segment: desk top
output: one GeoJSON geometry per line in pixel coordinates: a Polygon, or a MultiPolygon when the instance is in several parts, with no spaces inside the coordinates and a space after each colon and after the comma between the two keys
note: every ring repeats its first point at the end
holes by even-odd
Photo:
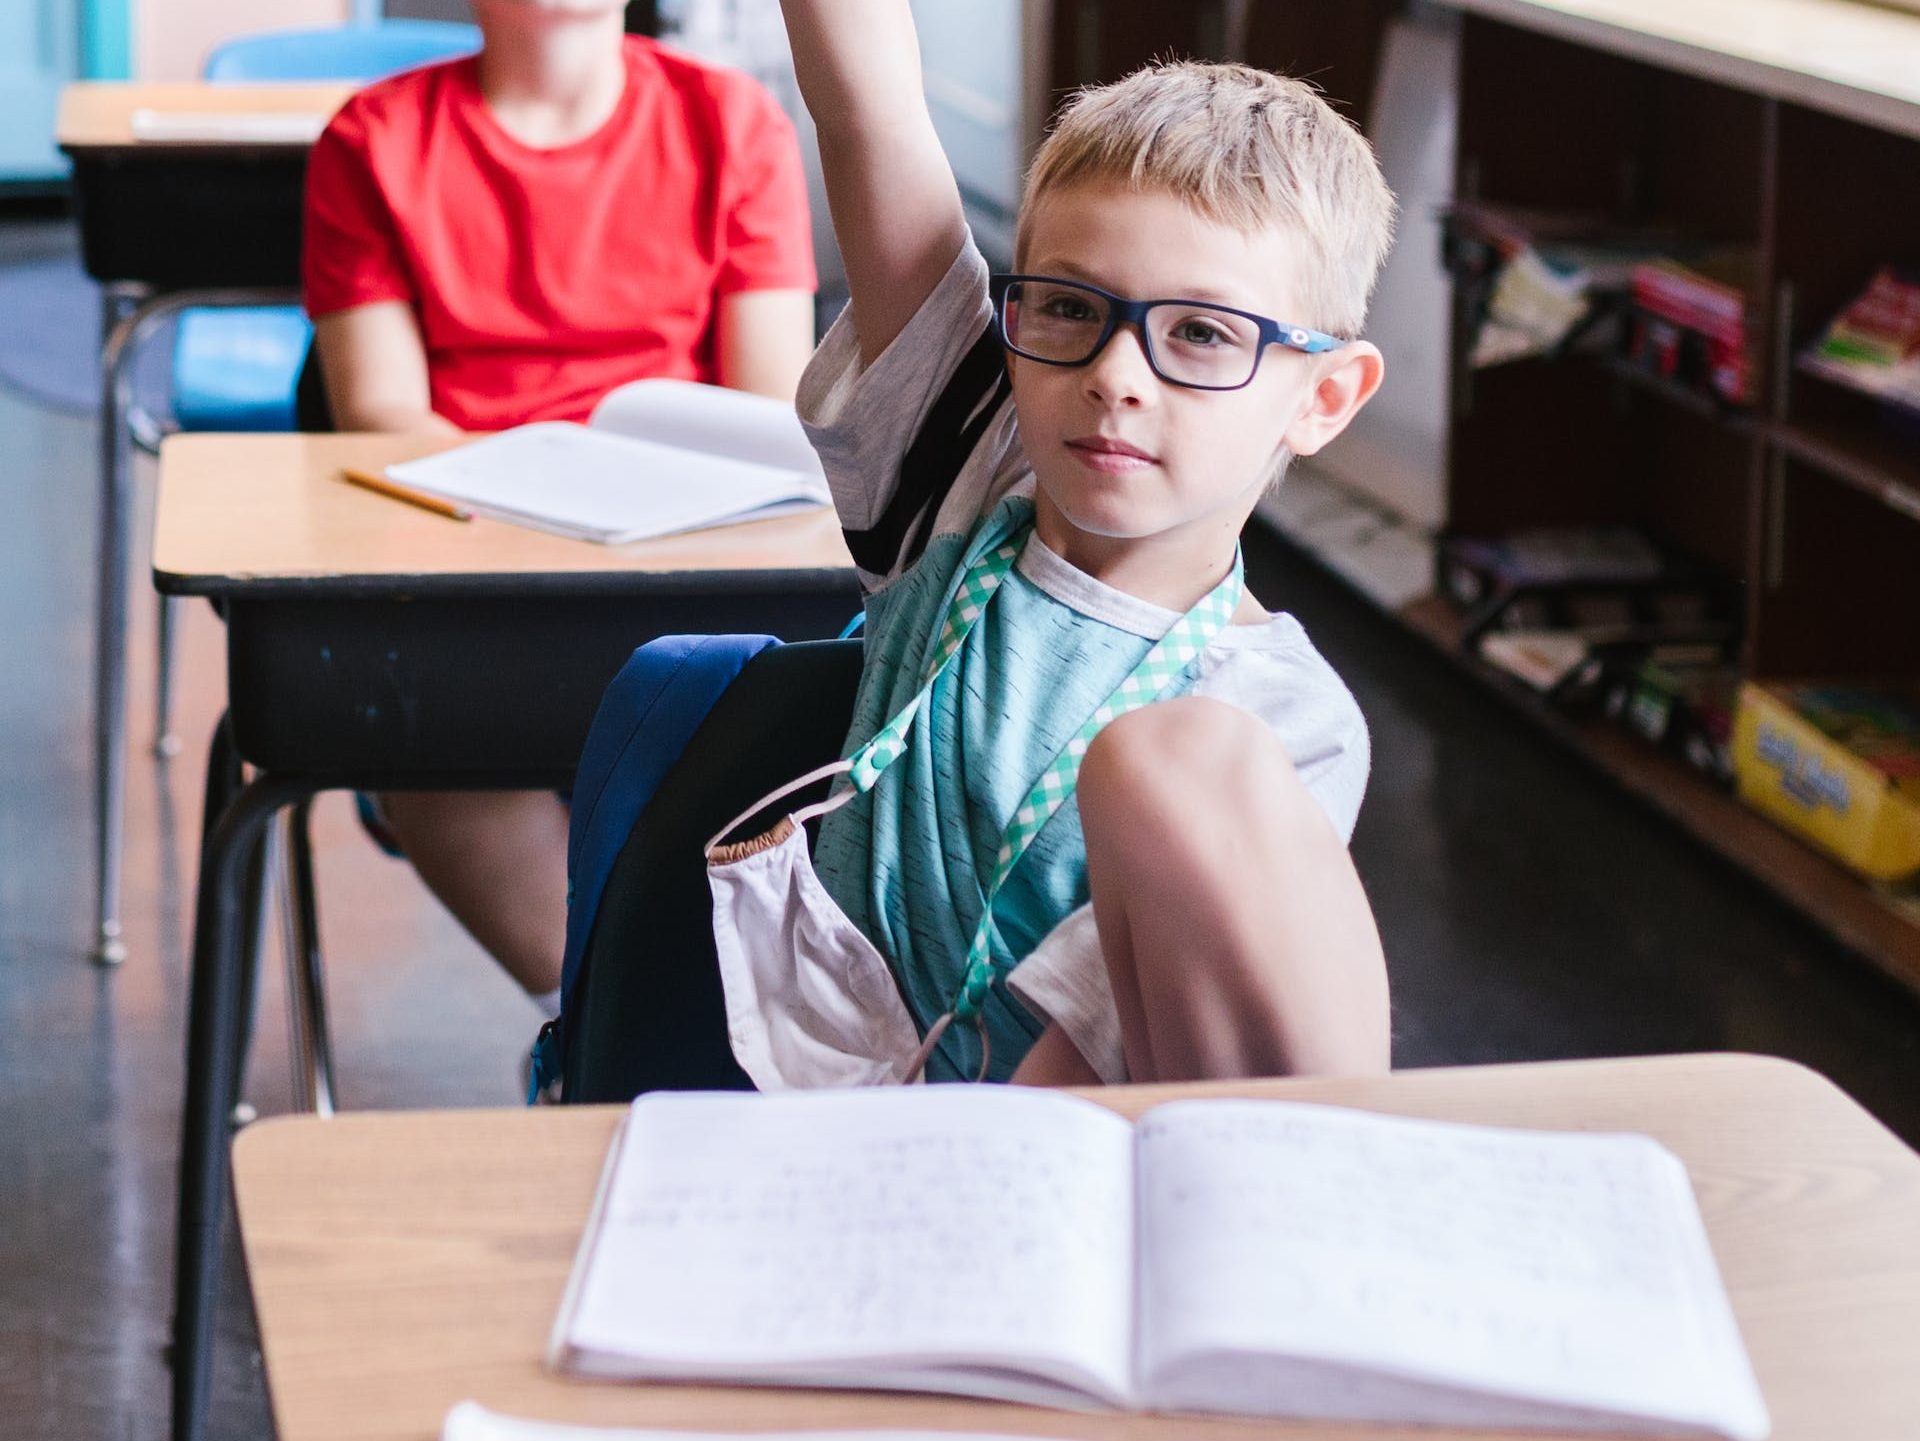
{"type": "MultiPolygon", "coordinates": [[[[592,1383],[559,1379],[541,1369],[545,1345],[621,1107],[284,1117],[247,1128],[234,1145],[237,1200],[279,1441],[431,1441],[450,1406],[468,1397],[510,1414],[593,1424],[738,1430],[884,1426],[1144,1441],[1177,1438],[1305,1437],[1325,1430],[1303,1425],[1081,1414],[937,1397],[875,1393],[592,1383]]],[[[1783,1061],[1743,1056],[1691,1056],[1406,1072],[1365,1080],[1276,1081],[1193,1088],[1139,1087],[1087,1093],[1129,1115],[1176,1094],[1245,1094],[1342,1103],[1372,1110],[1494,1124],[1652,1133],[1685,1160],[1780,1441],[1911,1441],[1920,1388],[1911,1348],[1920,1330],[1920,1159],[1821,1076],[1783,1061]]],[[[1442,1441],[1454,1431],[1340,1427],[1352,1441],[1442,1441]]]]}
{"type": "Polygon", "coordinates": [[[56,141],[63,150],[131,150],[173,152],[186,147],[226,150],[307,150],[311,142],[268,141],[242,138],[215,141],[159,142],[136,138],[131,118],[136,110],[207,115],[331,116],[357,87],[348,83],[298,84],[243,84],[192,82],[76,82],[62,88],[56,125],[56,141]]]}
{"type": "Polygon", "coordinates": [[[1856,0],[1569,0],[1441,0],[1452,7],[1714,81],[1807,106],[1911,136],[1920,136],[1920,17],[1856,0]]]}
{"type": "Polygon", "coordinates": [[[853,565],[831,508],[614,546],[577,541],[482,518],[463,523],[351,485],[339,473],[347,465],[374,471],[460,443],[446,437],[345,434],[180,434],[162,444],[153,556],[156,586],[177,594],[310,596],[502,590],[575,593],[691,590],[725,575],[730,591],[851,590],[853,565]]]}

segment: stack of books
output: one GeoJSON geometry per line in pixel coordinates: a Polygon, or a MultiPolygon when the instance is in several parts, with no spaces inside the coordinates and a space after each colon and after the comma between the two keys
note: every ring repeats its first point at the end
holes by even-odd
{"type": "Polygon", "coordinates": [[[1920,276],[1888,266],[1878,271],[1864,291],[1841,312],[1799,362],[1804,371],[1913,411],[1920,411],[1920,276]]]}
{"type": "Polygon", "coordinates": [[[1643,367],[1733,407],[1753,405],[1755,370],[1752,356],[1751,295],[1755,262],[1752,253],[1737,252],[1687,265],[1665,257],[1634,266],[1631,285],[1633,320],[1629,340],[1629,356],[1643,367]]]}

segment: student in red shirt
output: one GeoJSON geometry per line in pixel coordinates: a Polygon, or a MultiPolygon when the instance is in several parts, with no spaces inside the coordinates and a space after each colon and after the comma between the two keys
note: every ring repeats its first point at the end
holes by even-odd
{"type": "MultiPolygon", "coordinates": [[[[303,265],[305,297],[334,423],[342,430],[437,432],[491,430],[543,419],[584,419],[605,391],[633,379],[669,375],[790,399],[812,347],[814,272],[804,180],[792,126],[753,79],[622,33],[622,0],[473,0],[484,46],[477,55],[404,73],[359,91],[331,122],[309,159],[303,265]]],[[[566,809],[550,793],[389,793],[380,806],[402,847],[431,888],[522,985],[551,1009],[556,1006],[565,919],[566,809]]]]}

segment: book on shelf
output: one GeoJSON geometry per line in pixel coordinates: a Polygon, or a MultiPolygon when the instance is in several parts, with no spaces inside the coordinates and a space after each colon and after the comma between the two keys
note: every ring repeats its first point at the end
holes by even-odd
{"type": "Polygon", "coordinates": [[[1167,1102],[1132,1122],[1079,1097],[1028,1088],[958,1086],[777,1095],[649,1095],[634,1103],[615,1142],[549,1344],[553,1368],[585,1377],[918,1390],[1067,1407],[1569,1430],[1707,1434],[1758,1441],[1769,1425],[1682,1163],[1647,1136],[1524,1131],[1401,1118],[1314,1104],[1235,1099],[1167,1102]]]}
{"type": "Polygon", "coordinates": [[[1758,255],[1750,248],[1740,247],[1702,254],[1686,264],[1664,257],[1634,266],[1631,285],[1632,319],[1627,356],[1643,368],[1731,406],[1751,406],[1756,373],[1753,357],[1752,296],[1758,283],[1758,255]]]}
{"type": "Polygon", "coordinates": [[[1914,411],[1920,411],[1920,273],[1882,266],[1863,291],[1830,324],[1813,345],[1799,359],[1800,368],[1835,383],[1914,411]]]}
{"type": "Polygon", "coordinates": [[[1577,349],[1604,351],[1615,348],[1613,320],[1637,263],[1688,248],[1683,237],[1668,226],[1624,225],[1597,214],[1547,210],[1460,199],[1442,209],[1446,263],[1456,278],[1482,290],[1467,361],[1476,369],[1577,349]]]}
{"type": "Polygon", "coordinates": [[[602,399],[586,424],[552,420],[520,426],[417,460],[388,465],[386,478],[492,518],[583,540],[613,544],[767,517],[831,504],[826,481],[792,406],[765,397],[677,380],[656,379],[621,386],[602,399]]]}

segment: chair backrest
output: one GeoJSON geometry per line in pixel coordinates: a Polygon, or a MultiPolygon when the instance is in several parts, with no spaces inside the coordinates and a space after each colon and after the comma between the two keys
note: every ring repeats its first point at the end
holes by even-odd
{"type": "Polygon", "coordinates": [[[235,38],[217,47],[207,58],[202,76],[209,81],[242,82],[281,81],[370,81],[434,61],[478,51],[482,39],[476,26],[456,22],[394,18],[367,24],[271,31],[235,38]]]}
{"type": "MultiPolygon", "coordinates": [[[[624,1101],[651,1089],[737,1089],[751,1085],[732,1055],[713,939],[713,911],[703,847],[713,833],[773,789],[840,756],[852,715],[864,652],[857,640],[773,644],[766,636],[665,637],[641,648],[609,687],[590,730],[572,798],[567,967],[561,1022],[545,1028],[535,1054],[540,1083],[562,1078],[568,1101],[624,1101]]],[[[748,825],[748,834],[826,792],[824,779],[811,791],[781,801],[748,825]]]]}

